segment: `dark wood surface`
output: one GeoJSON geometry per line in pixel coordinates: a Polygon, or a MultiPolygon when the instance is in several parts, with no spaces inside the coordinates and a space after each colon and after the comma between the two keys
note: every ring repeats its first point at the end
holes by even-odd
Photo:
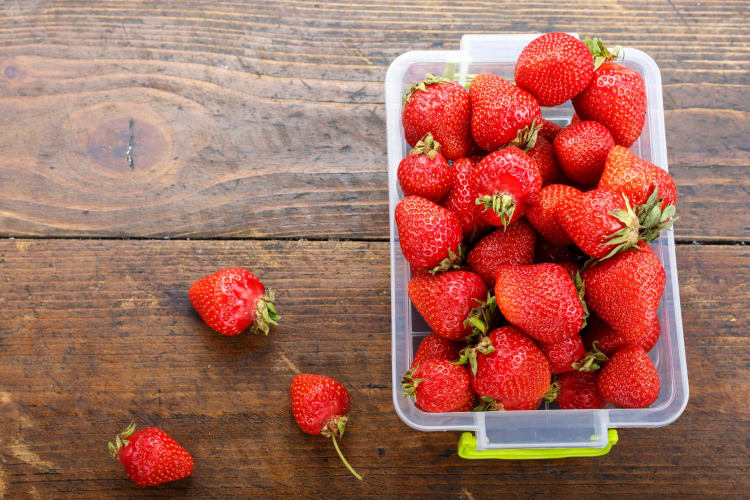
{"type": "Polygon", "coordinates": [[[750,2],[637,1],[600,4],[571,2],[475,3],[259,1],[251,2],[19,1],[0,4],[0,237],[0,263],[0,498],[97,498],[114,496],[243,497],[265,494],[329,497],[388,495],[479,498],[492,495],[577,497],[587,492],[648,496],[742,496],[749,491],[750,367],[750,220],[746,208],[750,183],[750,35],[750,2]],[[457,49],[461,33],[573,30],[647,51],[662,69],[670,170],[678,183],[680,220],[675,233],[691,397],[684,415],[664,429],[621,429],[619,443],[604,458],[545,461],[465,461],[456,456],[457,433],[420,433],[401,424],[392,407],[390,380],[390,296],[383,79],[388,63],[400,53],[414,49],[457,49]],[[186,289],[199,277],[227,265],[249,266],[277,291],[282,323],[269,338],[221,338],[203,325],[188,303],[186,289]],[[289,414],[288,383],[297,371],[323,372],[342,381],[351,389],[353,415],[342,449],[366,480],[360,484],[347,474],[327,441],[300,433],[289,414]],[[136,488],[106,452],[106,441],[131,420],[163,427],[196,456],[193,477],[153,489],[136,488]]]}

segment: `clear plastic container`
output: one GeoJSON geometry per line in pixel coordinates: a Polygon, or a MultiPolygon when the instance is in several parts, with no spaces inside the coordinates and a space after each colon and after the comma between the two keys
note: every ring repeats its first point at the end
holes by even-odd
{"type": "MultiPolygon", "coordinates": [[[[398,416],[409,426],[422,431],[470,431],[477,435],[463,434],[458,453],[467,458],[538,458],[568,456],[602,455],[617,441],[616,427],[655,427],[667,425],[679,417],[688,402],[688,385],[678,288],[673,232],[665,232],[651,244],[666,269],[667,282],[659,311],[661,338],[650,353],[661,379],[661,389],[657,401],[648,409],[558,410],[548,405],[535,411],[479,412],[432,414],[417,409],[412,400],[401,395],[400,378],[408,368],[417,345],[430,330],[410,303],[407,293],[410,269],[402,254],[394,219],[394,208],[402,197],[396,174],[399,162],[408,153],[401,122],[402,96],[413,82],[421,81],[426,73],[443,74],[447,65],[454,67],[460,83],[464,83],[467,74],[492,72],[512,81],[515,61],[523,47],[539,34],[514,35],[463,35],[459,51],[415,51],[402,54],[391,63],[386,76],[385,97],[387,125],[390,222],[392,325],[392,369],[393,401],[398,416]]],[[[654,60],[640,50],[625,47],[623,64],[638,71],[644,78],[647,90],[648,110],[642,135],[630,150],[667,171],[667,160],[660,72],[654,60]]],[[[575,111],[568,102],[553,108],[543,108],[544,117],[565,126],[575,111]]]]}

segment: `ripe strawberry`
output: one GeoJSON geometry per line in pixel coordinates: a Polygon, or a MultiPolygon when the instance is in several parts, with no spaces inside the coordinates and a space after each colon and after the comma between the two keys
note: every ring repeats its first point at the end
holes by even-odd
{"type": "Polygon", "coordinates": [[[552,263],[516,266],[504,265],[498,267],[495,276],[495,297],[498,309],[509,322],[522,330],[531,337],[541,342],[550,344],[560,342],[578,333],[585,325],[584,305],[574,282],[562,266],[552,263]]]}
{"type": "Polygon", "coordinates": [[[428,133],[416,145],[407,156],[402,159],[398,167],[397,175],[404,195],[417,195],[438,203],[450,190],[452,186],[452,173],[450,167],[445,159],[439,152],[440,144],[433,140],[432,135],[428,133]]]}
{"type": "Polygon", "coordinates": [[[461,223],[464,238],[471,239],[481,235],[492,227],[480,216],[484,206],[476,204],[477,197],[472,184],[472,174],[475,163],[470,158],[461,158],[453,162],[453,172],[452,187],[447,197],[441,205],[455,213],[458,217],[461,223]]]}
{"type": "Polygon", "coordinates": [[[471,387],[469,373],[465,366],[456,364],[444,359],[433,359],[424,361],[408,371],[404,375],[401,384],[404,388],[404,396],[413,398],[416,406],[423,411],[433,413],[439,413],[457,411],[463,411],[467,404],[473,403],[475,396],[471,387]]]}
{"type": "Polygon", "coordinates": [[[558,162],[564,174],[573,181],[582,185],[593,185],[597,183],[603,171],[608,152],[615,144],[612,136],[605,126],[595,121],[581,121],[565,128],[556,138],[553,145],[558,162]]]}
{"type": "Polygon", "coordinates": [[[636,249],[628,250],[609,259],[599,262],[583,271],[582,276],[585,287],[587,304],[596,314],[620,334],[630,344],[638,344],[653,328],[653,317],[657,311],[666,281],[664,268],[648,244],[641,242],[636,249]]]}
{"type": "Polygon", "coordinates": [[[467,271],[449,271],[434,276],[430,275],[420,275],[412,278],[408,284],[408,295],[417,310],[435,333],[450,340],[461,341],[472,333],[472,325],[466,321],[473,309],[477,308],[487,297],[487,288],[479,276],[467,271]]]}
{"type": "Polygon", "coordinates": [[[461,224],[456,215],[450,211],[424,198],[417,196],[407,196],[395,207],[395,217],[401,248],[404,256],[411,265],[420,269],[429,269],[438,268],[442,270],[451,268],[457,259],[462,236],[461,224]]]}
{"type": "Polygon", "coordinates": [[[290,395],[293,416],[300,429],[307,434],[330,437],[339,456],[346,467],[357,479],[362,480],[361,476],[353,469],[344,457],[339,448],[336,437],[343,437],[344,431],[349,418],[350,400],[347,389],[339,382],[326,376],[310,374],[298,374],[293,378],[290,388],[290,395]]]}
{"type": "Polygon", "coordinates": [[[493,287],[495,282],[494,274],[498,266],[505,264],[511,264],[518,265],[529,264],[533,262],[535,242],[536,237],[533,230],[525,220],[521,220],[505,229],[498,229],[481,239],[468,254],[467,262],[472,271],[479,275],[488,287],[493,287]]]}
{"type": "Polygon", "coordinates": [[[627,196],[632,206],[645,204],[655,188],[658,189],[659,196],[662,200],[660,205],[663,211],[668,205],[675,205],[677,198],[676,186],[673,179],[666,171],[651,163],[639,157],[623,146],[615,146],[609,151],[598,187],[618,193],[622,193],[627,196]]]}
{"type": "Polygon", "coordinates": [[[454,342],[434,333],[431,333],[422,339],[412,361],[410,368],[414,368],[417,365],[425,361],[433,359],[442,359],[450,361],[455,361],[459,359],[459,353],[461,349],[461,344],[454,342]]]}
{"type": "Polygon", "coordinates": [[[468,92],[458,83],[428,73],[425,80],[413,86],[404,98],[402,118],[406,140],[411,146],[415,146],[419,140],[429,133],[442,145],[442,153],[448,160],[454,160],[468,155],[473,147],[470,132],[470,102],[468,92]]]}
{"type": "MultiPolygon", "coordinates": [[[[586,349],[592,351],[594,342],[596,342],[596,347],[607,356],[611,356],[617,349],[628,344],[627,339],[595,315],[591,315],[587,322],[587,326],[583,331],[581,335],[586,349]]],[[[658,315],[654,311],[648,319],[649,324],[649,328],[638,341],[637,344],[642,346],[647,352],[651,350],[659,339],[660,333],[660,325],[658,315]]]]}
{"type": "Polygon", "coordinates": [[[542,137],[552,144],[556,136],[563,128],[559,125],[551,121],[544,119],[540,122],[542,123],[541,127],[538,133],[538,135],[542,137]]]}
{"type": "Polygon", "coordinates": [[[495,350],[486,354],[479,352],[476,359],[477,367],[476,371],[471,377],[471,384],[476,393],[481,396],[492,398],[506,410],[535,408],[550,387],[550,371],[549,364],[543,353],[532,340],[517,328],[512,326],[505,326],[492,331],[488,338],[495,350]]]}
{"type": "Polygon", "coordinates": [[[521,218],[525,211],[527,199],[538,192],[542,184],[542,179],[538,168],[533,160],[521,150],[513,146],[508,146],[485,157],[474,169],[472,182],[477,195],[476,203],[484,205],[482,216],[489,224],[506,227],[521,218]]]}
{"type": "Polygon", "coordinates": [[[534,161],[542,177],[542,185],[544,185],[567,182],[558,165],[555,155],[552,143],[542,136],[538,136],[532,148],[528,149],[527,153],[534,161]]]}
{"type": "Polygon", "coordinates": [[[496,75],[488,73],[483,73],[478,75],[472,80],[469,91],[469,95],[471,103],[471,130],[472,136],[477,145],[487,151],[493,151],[502,146],[509,144],[534,122],[541,123],[541,111],[538,103],[531,94],[496,75]]]}
{"type": "Polygon", "coordinates": [[[266,292],[263,284],[255,275],[246,269],[235,267],[220,270],[195,282],[189,290],[189,298],[194,308],[209,327],[224,335],[237,335],[250,327],[251,333],[268,335],[270,325],[277,325],[279,318],[273,303],[274,295],[272,291],[266,292]]]}
{"type": "Polygon", "coordinates": [[[579,190],[571,186],[560,184],[551,184],[544,187],[535,195],[529,198],[526,210],[526,217],[531,224],[545,241],[558,246],[568,246],[574,243],[559,223],[557,216],[557,210],[566,200],[580,194],[579,190]]]}
{"type": "Polygon", "coordinates": [[[574,97],[587,87],[594,73],[594,61],[588,47],[580,40],[565,33],[553,32],[542,35],[530,42],[522,51],[517,60],[515,68],[515,81],[518,86],[530,92],[542,106],[556,106],[574,97]]]}
{"type": "Polygon", "coordinates": [[[589,372],[571,371],[573,372],[563,373],[558,378],[559,386],[559,393],[557,399],[559,405],[561,409],[600,409],[606,407],[606,402],[599,392],[597,386],[598,372],[589,372]]]}
{"type": "Polygon", "coordinates": [[[580,335],[574,333],[574,335],[559,342],[551,344],[540,343],[540,348],[547,358],[549,362],[552,374],[559,374],[574,370],[573,364],[583,358],[586,352],[580,335]]]}
{"type": "MultiPolygon", "coordinates": [[[[594,75],[586,89],[572,99],[576,114],[583,120],[596,120],[605,126],[611,133],[616,143],[629,148],[640,135],[645,121],[647,100],[644,80],[636,71],[614,62],[604,62],[594,71],[594,75]]],[[[597,39],[590,41],[594,50],[606,54],[602,57],[609,58],[613,57],[597,39]]]]}
{"type": "Polygon", "coordinates": [[[659,375],[645,350],[640,346],[635,345],[620,348],[613,355],[598,375],[597,384],[600,393],[607,401],[624,408],[644,408],[650,406],[658,397],[660,386],[659,375]]]}
{"type": "Polygon", "coordinates": [[[108,443],[108,448],[113,458],[118,458],[132,481],[139,486],[152,486],[184,478],[190,475],[193,471],[194,463],[192,456],[169,435],[160,429],[153,427],[144,428],[137,431],[135,424],[131,423],[124,431],[116,436],[115,443],[108,443]]]}

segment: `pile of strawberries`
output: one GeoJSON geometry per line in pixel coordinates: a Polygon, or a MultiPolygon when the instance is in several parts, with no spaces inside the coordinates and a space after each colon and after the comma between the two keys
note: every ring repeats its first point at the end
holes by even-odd
{"type": "Polygon", "coordinates": [[[604,408],[608,403],[625,408],[646,408],[657,399],[660,387],[659,375],[648,355],[661,334],[657,310],[665,285],[665,271],[649,244],[675,221],[676,187],[669,174],[628,150],[641,134],[646,114],[646,87],[639,73],[616,62],[618,50],[610,52],[599,39],[580,40],[563,33],[549,33],[534,40],[522,50],[515,67],[515,84],[489,73],[475,75],[466,88],[450,79],[428,75],[405,95],[402,116],[406,141],[414,148],[399,164],[398,177],[404,196],[394,210],[402,253],[411,266],[408,296],[433,332],[423,339],[403,380],[404,393],[424,412],[537,409],[545,399],[564,409],[604,408]],[[565,129],[543,118],[540,106],[558,106],[571,98],[576,113],[565,129]]]}

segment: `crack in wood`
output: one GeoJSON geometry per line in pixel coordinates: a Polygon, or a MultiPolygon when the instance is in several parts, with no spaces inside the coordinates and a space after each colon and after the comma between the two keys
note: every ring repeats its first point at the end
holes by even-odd
{"type": "Polygon", "coordinates": [[[129,124],[129,135],[128,144],[126,152],[126,158],[131,171],[133,171],[135,167],[134,162],[133,156],[134,150],[133,152],[134,144],[134,120],[130,117],[129,124]]]}

